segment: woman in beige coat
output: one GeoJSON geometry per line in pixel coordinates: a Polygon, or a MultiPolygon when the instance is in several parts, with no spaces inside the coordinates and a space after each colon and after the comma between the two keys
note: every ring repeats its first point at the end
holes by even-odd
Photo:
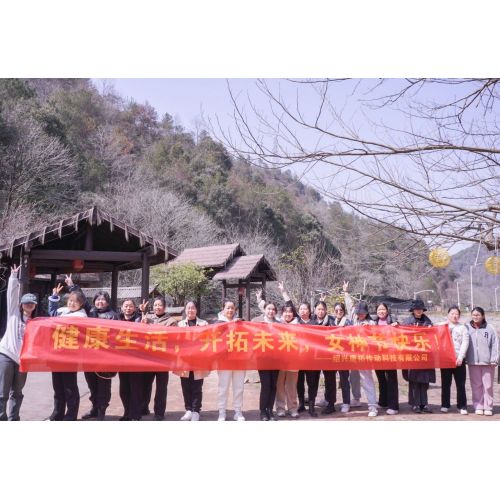
{"type": "MultiPolygon", "coordinates": [[[[181,377],[181,384],[186,412],[180,419],[182,421],[199,421],[202,402],[202,389],[204,377],[209,375],[209,371],[186,371],[174,371],[175,374],[181,377]]],[[[197,317],[197,309],[196,304],[192,301],[188,301],[185,307],[185,319],[180,321],[177,326],[182,327],[205,326],[209,324],[206,321],[197,317]]]]}

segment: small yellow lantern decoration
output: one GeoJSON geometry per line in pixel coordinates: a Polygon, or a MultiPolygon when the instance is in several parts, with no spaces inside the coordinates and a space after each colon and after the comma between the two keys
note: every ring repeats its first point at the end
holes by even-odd
{"type": "Polygon", "coordinates": [[[493,275],[497,275],[500,274],[500,257],[496,256],[493,256],[486,259],[484,266],[487,272],[493,275]]]}
{"type": "Polygon", "coordinates": [[[446,268],[451,261],[451,257],[447,250],[441,247],[437,247],[430,251],[429,256],[429,261],[432,266],[436,268],[446,268]]]}

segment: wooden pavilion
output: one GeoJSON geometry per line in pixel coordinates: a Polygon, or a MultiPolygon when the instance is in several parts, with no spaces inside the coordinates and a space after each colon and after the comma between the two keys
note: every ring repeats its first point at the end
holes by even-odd
{"type": "Polygon", "coordinates": [[[246,255],[238,242],[233,244],[184,249],[178,257],[171,261],[171,265],[193,262],[206,270],[209,277],[214,281],[221,281],[223,288],[222,297],[225,298],[228,289],[238,289],[238,301],[239,317],[250,320],[250,302],[252,289],[261,288],[264,292],[267,281],[276,281],[276,275],[264,255],[246,255]],[[243,314],[243,297],[245,297],[245,314],[243,314]]]}
{"type": "MultiPolygon", "coordinates": [[[[8,242],[0,242],[0,263],[7,267],[9,274],[11,264],[21,265],[20,281],[24,292],[28,290],[39,294],[40,298],[48,295],[56,284],[57,275],[64,273],[111,273],[111,289],[112,307],[116,309],[116,303],[119,272],[125,270],[142,269],[141,292],[142,300],[149,297],[149,266],[167,262],[178,254],[164,243],[149,236],[125,223],[114,218],[104,211],[94,206],[87,210],[62,219],[53,224],[47,225],[38,230],[19,236],[8,242]],[[51,276],[49,281],[36,278],[44,274],[51,276]]],[[[0,332],[5,320],[5,304],[6,286],[3,286],[0,295],[0,332]]]]}

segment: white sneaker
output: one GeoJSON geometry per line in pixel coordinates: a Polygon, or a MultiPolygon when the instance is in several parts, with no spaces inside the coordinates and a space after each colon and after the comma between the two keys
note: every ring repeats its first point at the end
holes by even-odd
{"type": "Polygon", "coordinates": [[[386,410],[386,414],[389,415],[396,415],[400,412],[398,410],[390,409],[390,408],[386,410]]]}
{"type": "Polygon", "coordinates": [[[317,403],[316,406],[320,407],[324,407],[328,406],[328,401],[327,403],[326,399],[323,399],[317,403]]]}
{"type": "Polygon", "coordinates": [[[459,411],[461,415],[468,415],[468,410],[466,409],[460,409],[459,411]]]}
{"type": "Polygon", "coordinates": [[[296,411],[291,411],[290,414],[291,418],[295,418],[293,419],[299,418],[299,413],[296,411]]]}
{"type": "Polygon", "coordinates": [[[188,410],[187,410],[184,415],[179,419],[182,421],[188,421],[192,420],[192,415],[193,415],[192,411],[188,410]]]}
{"type": "Polygon", "coordinates": [[[279,411],[278,409],[276,415],[279,417],[285,417],[286,415],[286,414],[285,410],[280,409],[279,411]]]}
{"type": "Polygon", "coordinates": [[[340,411],[343,413],[345,413],[349,412],[350,406],[349,404],[342,404],[341,407],[340,411]]]}
{"type": "Polygon", "coordinates": [[[236,421],[245,421],[245,418],[241,411],[235,411],[233,419],[236,421]]]}
{"type": "Polygon", "coordinates": [[[192,416],[191,421],[199,421],[200,419],[200,413],[198,412],[192,412],[192,416]]]}
{"type": "Polygon", "coordinates": [[[476,409],[475,412],[476,415],[484,415],[484,410],[480,409],[476,409]]]}
{"type": "Polygon", "coordinates": [[[376,407],[372,406],[370,407],[369,408],[368,417],[376,417],[378,414],[378,409],[376,407]]]}
{"type": "Polygon", "coordinates": [[[219,421],[225,421],[226,419],[226,411],[224,410],[219,410],[218,422],[219,421]]]}
{"type": "Polygon", "coordinates": [[[350,405],[350,407],[361,407],[362,405],[359,399],[352,399],[350,405]]]}
{"type": "Polygon", "coordinates": [[[446,407],[441,407],[440,411],[444,413],[448,413],[449,411],[450,410],[446,407]]]}
{"type": "Polygon", "coordinates": [[[484,410],[484,415],[487,416],[491,416],[493,415],[493,411],[491,410],[484,410]]]}

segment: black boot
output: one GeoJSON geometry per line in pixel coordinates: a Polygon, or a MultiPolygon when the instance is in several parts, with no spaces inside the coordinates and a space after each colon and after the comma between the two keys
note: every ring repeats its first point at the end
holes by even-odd
{"type": "Polygon", "coordinates": [[[323,408],[322,414],[331,414],[335,412],[336,411],[334,405],[329,403],[328,404],[324,409],[323,408]]]}
{"type": "Polygon", "coordinates": [[[315,401],[314,399],[310,399],[309,402],[309,413],[311,417],[318,417],[318,415],[315,411],[315,401]]]}
{"type": "Polygon", "coordinates": [[[298,399],[299,401],[299,405],[297,409],[298,413],[306,411],[305,405],[305,401],[304,398],[299,397],[298,399]]]}
{"type": "Polygon", "coordinates": [[[102,421],[105,419],[106,408],[98,408],[97,411],[97,420],[102,421]]]}
{"type": "Polygon", "coordinates": [[[81,418],[85,420],[86,419],[96,418],[98,415],[98,411],[96,407],[92,407],[91,410],[90,410],[84,414],[83,414],[81,418]]]}

